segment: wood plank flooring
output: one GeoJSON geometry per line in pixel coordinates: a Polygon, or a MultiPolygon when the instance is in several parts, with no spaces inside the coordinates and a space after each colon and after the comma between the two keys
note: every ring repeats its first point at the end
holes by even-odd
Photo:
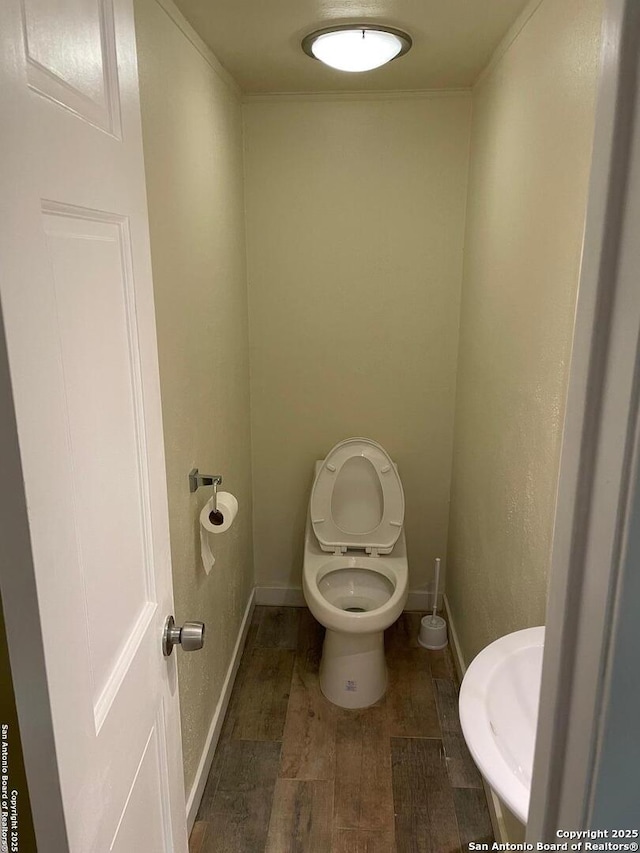
{"type": "Polygon", "coordinates": [[[329,704],[320,691],[318,673],[324,631],[305,608],[256,607],[229,707],[190,842],[191,853],[463,853],[472,841],[492,841],[492,830],[480,776],[466,748],[459,723],[457,705],[458,686],[449,648],[439,652],[424,651],[417,643],[420,614],[406,613],[386,632],[385,643],[390,682],[386,696],[372,708],[350,711],[329,704]]]}

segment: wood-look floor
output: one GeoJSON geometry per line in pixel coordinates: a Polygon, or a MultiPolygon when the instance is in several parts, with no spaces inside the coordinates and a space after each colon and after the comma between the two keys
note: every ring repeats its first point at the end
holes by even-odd
{"type": "Polygon", "coordinates": [[[384,637],[390,682],[386,696],[372,708],[350,711],[333,706],[321,694],[317,677],[324,631],[306,609],[256,607],[225,722],[190,842],[190,853],[393,853],[461,853],[469,843],[494,840],[480,776],[467,750],[460,727],[457,704],[458,687],[449,648],[439,652],[423,650],[417,643],[420,614],[404,613],[384,637]]]}

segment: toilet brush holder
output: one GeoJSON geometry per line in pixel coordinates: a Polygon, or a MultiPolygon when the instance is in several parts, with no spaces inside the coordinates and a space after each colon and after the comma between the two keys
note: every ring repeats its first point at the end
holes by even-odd
{"type": "Polygon", "coordinates": [[[418,642],[422,647],[432,650],[440,650],[446,647],[448,642],[447,635],[447,625],[445,621],[442,617],[431,615],[422,617],[421,621],[418,642]]]}

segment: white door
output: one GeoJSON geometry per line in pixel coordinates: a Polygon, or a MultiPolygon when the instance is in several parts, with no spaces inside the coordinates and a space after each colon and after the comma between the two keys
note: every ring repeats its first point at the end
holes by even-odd
{"type": "MultiPolygon", "coordinates": [[[[133,19],[131,0],[1,0],[0,13],[0,291],[23,476],[51,717],[68,845],[73,853],[113,851],[120,853],[184,853],[187,843],[175,657],[163,658],[160,641],[165,617],[173,611],[164,458],[133,19]]],[[[40,853],[61,848],[39,823],[38,794],[33,802],[40,853]]],[[[23,718],[45,716],[43,708],[26,708],[23,694],[17,701],[23,718]]],[[[21,655],[8,633],[14,666],[21,655]]],[[[22,605],[15,590],[4,608],[22,605]]]]}

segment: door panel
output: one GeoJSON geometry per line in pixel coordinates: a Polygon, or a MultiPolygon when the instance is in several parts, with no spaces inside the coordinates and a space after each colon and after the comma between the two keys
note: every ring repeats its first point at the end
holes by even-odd
{"type": "Polygon", "coordinates": [[[120,105],[117,70],[113,4],[108,0],[23,0],[24,41],[28,81],[33,90],[65,107],[90,123],[116,136],[120,135],[120,105]]]}
{"type": "Polygon", "coordinates": [[[170,841],[170,832],[167,831],[163,813],[163,793],[159,784],[161,776],[161,752],[157,726],[154,725],[150,732],[132,782],[109,850],[119,853],[128,853],[139,850],[161,850],[170,849],[167,845],[170,841]],[[141,814],[146,816],[145,822],[138,819],[141,814]]]}
{"type": "Polygon", "coordinates": [[[138,404],[142,399],[139,370],[134,287],[129,260],[130,248],[126,223],[77,209],[49,209],[43,219],[53,283],[62,370],[73,499],[73,517],[68,520],[74,527],[83,584],[84,611],[94,702],[113,689],[114,671],[129,637],[140,620],[148,625],[155,587],[150,556],[151,537],[146,523],[149,518],[144,436],[140,434],[138,404]],[[118,441],[114,441],[114,424],[118,431],[118,441]]]}

